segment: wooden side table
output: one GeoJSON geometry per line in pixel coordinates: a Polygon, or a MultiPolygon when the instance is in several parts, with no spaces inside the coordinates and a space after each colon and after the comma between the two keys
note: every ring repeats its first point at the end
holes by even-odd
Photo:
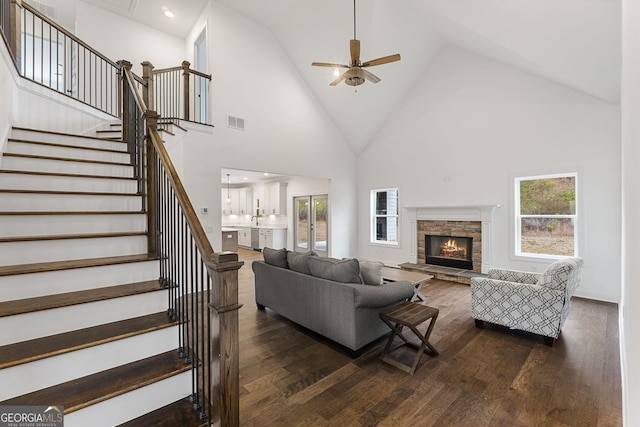
{"type": "Polygon", "coordinates": [[[428,341],[439,313],[439,309],[431,307],[415,302],[403,302],[395,306],[380,313],[379,317],[393,330],[380,357],[381,360],[412,375],[414,374],[416,370],[423,353],[427,353],[434,356],[439,354],[437,350],[428,341]],[[403,346],[409,346],[417,351],[415,360],[411,366],[406,365],[388,355],[403,346]],[[411,329],[421,342],[419,346],[409,341],[402,333],[402,329],[406,326],[411,329]],[[428,320],[431,320],[424,336],[416,327],[428,320]],[[391,349],[395,336],[401,337],[403,343],[391,349]]]}

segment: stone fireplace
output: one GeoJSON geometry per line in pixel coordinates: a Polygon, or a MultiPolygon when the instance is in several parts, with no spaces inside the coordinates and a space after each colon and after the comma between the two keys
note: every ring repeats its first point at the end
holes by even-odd
{"type": "Polygon", "coordinates": [[[448,275],[455,281],[467,282],[469,277],[480,274],[486,274],[492,266],[493,222],[493,211],[500,205],[481,205],[477,206],[445,207],[423,207],[407,208],[408,212],[416,217],[410,221],[415,239],[412,243],[412,253],[415,257],[414,262],[401,264],[402,268],[426,271],[439,277],[448,275]]]}

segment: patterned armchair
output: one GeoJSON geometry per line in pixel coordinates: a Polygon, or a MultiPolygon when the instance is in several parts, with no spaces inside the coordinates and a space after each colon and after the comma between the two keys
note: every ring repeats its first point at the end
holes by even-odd
{"type": "Polygon", "coordinates": [[[542,273],[531,273],[512,270],[490,269],[487,278],[471,278],[472,312],[477,328],[482,328],[484,321],[505,326],[514,329],[531,332],[543,336],[547,345],[552,346],[560,331],[569,313],[571,298],[579,284],[579,277],[583,262],[583,258],[566,258],[553,263],[542,273]]]}

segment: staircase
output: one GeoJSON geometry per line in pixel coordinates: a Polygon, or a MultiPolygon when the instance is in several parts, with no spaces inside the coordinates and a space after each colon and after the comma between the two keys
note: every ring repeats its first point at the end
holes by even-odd
{"type": "Polygon", "coordinates": [[[167,317],[168,290],[159,283],[159,259],[147,251],[147,228],[143,202],[124,143],[119,139],[119,128],[109,125],[99,136],[91,137],[13,127],[0,163],[0,405],[63,405],[65,427],[159,425],[183,426],[200,425],[187,399],[192,392],[190,367],[177,354],[178,325],[167,317]]]}

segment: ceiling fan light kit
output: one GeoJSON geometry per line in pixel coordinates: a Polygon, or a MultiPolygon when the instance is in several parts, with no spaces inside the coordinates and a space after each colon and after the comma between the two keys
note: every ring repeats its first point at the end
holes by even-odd
{"type": "Polygon", "coordinates": [[[382,80],[364,68],[388,63],[397,61],[401,59],[399,54],[391,55],[364,62],[360,62],[360,41],[356,37],[356,0],[354,0],[354,37],[350,42],[350,61],[349,65],[332,63],[314,62],[310,65],[314,66],[329,67],[336,69],[344,68],[348,69],[329,84],[333,87],[344,80],[347,85],[356,86],[363,84],[366,80],[376,84],[382,80]]]}

